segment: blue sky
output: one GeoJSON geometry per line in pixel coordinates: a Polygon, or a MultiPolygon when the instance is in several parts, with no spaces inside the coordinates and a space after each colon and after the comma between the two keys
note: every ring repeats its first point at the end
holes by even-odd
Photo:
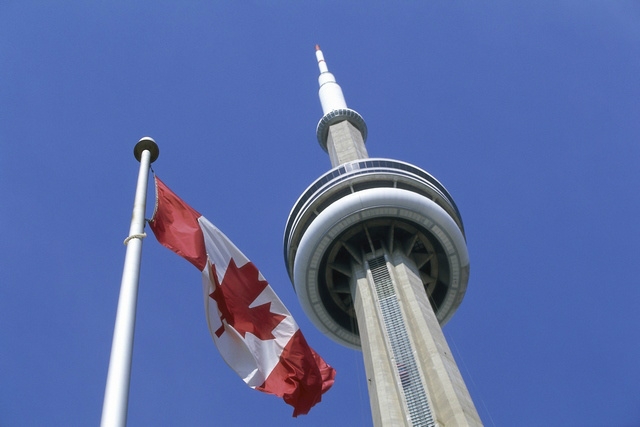
{"type": "Polygon", "coordinates": [[[321,116],[314,46],[318,42],[349,103],[367,121],[369,155],[411,162],[435,175],[453,195],[464,219],[471,261],[471,275],[465,300],[444,331],[485,426],[631,426],[640,424],[640,290],[638,276],[640,200],[640,3],[631,1],[447,2],[242,2],[53,2],[8,0],[0,4],[0,268],[0,426],[97,425],[100,418],[114,322],[138,166],[131,152],[141,136],[153,136],[162,150],[153,170],[178,194],[226,233],[260,269],[299,323],[309,342],[338,372],[335,385],[309,415],[295,419],[282,400],[251,390],[223,363],[208,333],[204,315],[199,273],[190,264],[159,245],[151,235],[144,242],[129,407],[129,425],[240,425],[369,426],[371,421],[361,354],[341,347],[317,332],[302,312],[284,267],[281,238],[289,211],[304,189],[331,166],[315,139],[315,127],[321,116]]]}

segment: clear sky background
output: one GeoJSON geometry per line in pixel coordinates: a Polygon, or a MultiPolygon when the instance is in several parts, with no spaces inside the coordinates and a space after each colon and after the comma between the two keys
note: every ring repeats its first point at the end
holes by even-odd
{"type": "MultiPolygon", "coordinates": [[[[484,424],[502,426],[640,426],[640,224],[640,3],[636,1],[437,2],[222,2],[214,1],[61,2],[4,0],[0,5],[0,414],[0,426],[87,426],[99,424],[124,257],[139,164],[131,153],[141,136],[153,136],[162,151],[153,170],[178,194],[226,233],[260,269],[300,324],[309,342],[338,371],[335,384],[308,416],[291,418],[292,409],[278,398],[251,390],[221,360],[206,327],[199,271],[149,237],[144,242],[129,407],[129,426],[370,426],[371,418],[361,353],[341,347],[315,330],[303,314],[283,264],[282,234],[289,211],[303,190],[331,166],[316,140],[315,127],[321,117],[314,46],[318,42],[350,105],[366,119],[369,155],[408,161],[434,174],[452,194],[465,220],[472,272],[465,300],[444,331],[484,424]]],[[[147,217],[151,216],[154,195],[150,184],[147,217]]]]}

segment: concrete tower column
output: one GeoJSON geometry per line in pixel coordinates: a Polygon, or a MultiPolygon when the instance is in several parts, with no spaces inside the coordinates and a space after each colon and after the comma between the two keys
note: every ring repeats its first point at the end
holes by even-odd
{"type": "Polygon", "coordinates": [[[382,248],[361,263],[353,263],[354,306],[357,316],[374,425],[380,426],[413,425],[469,426],[481,425],[478,415],[427,296],[415,262],[399,249],[390,254],[382,248]]]}
{"type": "Polygon", "coordinates": [[[368,155],[363,138],[359,130],[348,121],[346,120],[330,126],[328,131],[327,144],[327,150],[333,167],[355,160],[368,158],[368,155]]]}

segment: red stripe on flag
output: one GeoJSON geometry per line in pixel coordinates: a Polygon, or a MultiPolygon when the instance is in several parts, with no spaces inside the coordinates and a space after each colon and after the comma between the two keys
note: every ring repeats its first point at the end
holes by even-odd
{"type": "Polygon", "coordinates": [[[312,407],[321,401],[322,394],[331,388],[334,382],[335,370],[310,348],[300,330],[294,333],[281,354],[279,362],[272,371],[262,386],[256,387],[257,390],[269,393],[283,398],[285,402],[294,407],[293,417],[307,414],[312,407]]]}
{"type": "Polygon", "coordinates": [[[155,177],[157,196],[157,208],[153,218],[149,224],[158,241],[164,246],[186,259],[201,271],[207,266],[207,257],[203,234],[197,219],[202,216],[187,204],[168,188],[159,178],[155,177]]]}

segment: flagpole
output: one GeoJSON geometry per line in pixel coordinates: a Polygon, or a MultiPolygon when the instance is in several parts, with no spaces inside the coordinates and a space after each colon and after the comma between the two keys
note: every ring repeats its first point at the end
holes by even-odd
{"type": "Polygon", "coordinates": [[[135,320],[142,247],[142,239],[146,236],[144,232],[145,220],[146,197],[150,164],[156,160],[159,154],[159,148],[153,139],[149,137],[143,137],[136,145],[134,149],[134,155],[140,164],[129,235],[124,242],[127,246],[124,264],[109,365],[103,407],[101,423],[101,427],[124,427],[126,424],[135,320]]]}

